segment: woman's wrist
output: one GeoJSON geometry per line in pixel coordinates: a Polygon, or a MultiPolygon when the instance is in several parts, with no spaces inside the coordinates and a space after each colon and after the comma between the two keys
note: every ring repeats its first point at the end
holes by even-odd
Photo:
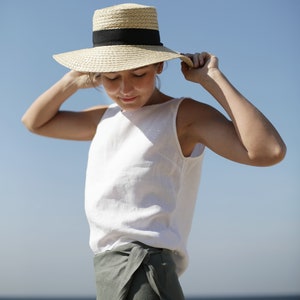
{"type": "Polygon", "coordinates": [[[74,71],[70,71],[64,75],[60,80],[60,81],[65,88],[67,89],[71,89],[75,91],[75,92],[79,89],[81,88],[80,79],[81,79],[79,75],[78,77],[78,72],[75,73],[74,71]]]}
{"type": "Polygon", "coordinates": [[[215,69],[211,69],[204,75],[206,76],[201,76],[198,81],[199,84],[203,86],[203,88],[204,88],[209,91],[210,89],[215,87],[217,83],[221,81],[219,80],[224,80],[225,78],[224,74],[217,68],[213,68],[215,69]]]}

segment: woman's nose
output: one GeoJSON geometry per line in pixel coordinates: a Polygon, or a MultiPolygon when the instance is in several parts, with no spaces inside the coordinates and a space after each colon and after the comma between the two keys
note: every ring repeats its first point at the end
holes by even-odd
{"type": "Polygon", "coordinates": [[[130,93],[132,89],[132,85],[129,79],[123,78],[121,82],[121,85],[120,90],[123,95],[129,94],[130,93]]]}

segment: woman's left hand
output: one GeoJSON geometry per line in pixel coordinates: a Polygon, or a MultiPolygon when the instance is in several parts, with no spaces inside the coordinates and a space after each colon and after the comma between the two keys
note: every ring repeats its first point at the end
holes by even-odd
{"type": "Polygon", "coordinates": [[[183,54],[186,56],[190,58],[193,62],[193,68],[191,68],[186,64],[183,61],[181,69],[184,76],[186,80],[193,82],[202,84],[208,76],[211,77],[212,73],[216,71],[219,71],[218,64],[218,58],[212,54],[211,54],[207,52],[201,52],[203,53],[187,54],[183,54]]]}

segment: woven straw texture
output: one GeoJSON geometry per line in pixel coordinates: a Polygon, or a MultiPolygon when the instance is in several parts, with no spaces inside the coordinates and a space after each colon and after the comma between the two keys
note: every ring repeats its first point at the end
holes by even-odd
{"type": "Polygon", "coordinates": [[[93,19],[93,31],[100,30],[110,29],[133,28],[138,28],[158,30],[158,26],[157,15],[156,11],[154,7],[145,6],[136,4],[123,4],[95,11],[93,19]]]}
{"type": "MultiPolygon", "coordinates": [[[[127,45],[114,45],[112,46],[101,46],[72,51],[54,55],[53,57],[57,62],[70,69],[82,72],[113,72],[127,70],[177,58],[179,58],[192,67],[193,63],[189,58],[163,46],[127,45]]],[[[133,28],[158,30],[157,14],[155,8],[136,4],[123,4],[109,7],[95,11],[93,19],[93,31],[112,29],[124,29],[133,28]]]]}

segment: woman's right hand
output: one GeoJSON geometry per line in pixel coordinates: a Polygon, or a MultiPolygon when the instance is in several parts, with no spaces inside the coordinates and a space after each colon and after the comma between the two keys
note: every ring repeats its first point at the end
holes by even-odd
{"type": "Polygon", "coordinates": [[[76,83],[77,89],[93,88],[97,87],[101,85],[101,77],[99,73],[84,73],[73,70],[72,70],[67,73],[66,73],[64,77],[69,80],[73,83],[76,83]]]}

